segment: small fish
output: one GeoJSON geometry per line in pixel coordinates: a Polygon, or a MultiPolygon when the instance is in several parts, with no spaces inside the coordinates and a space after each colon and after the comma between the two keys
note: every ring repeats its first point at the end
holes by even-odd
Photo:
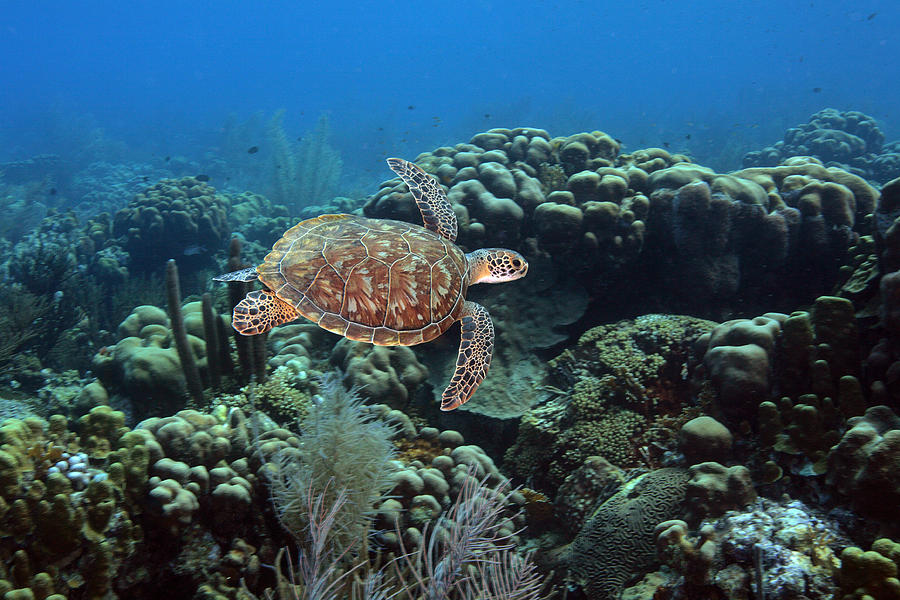
{"type": "Polygon", "coordinates": [[[50,188],[49,193],[51,196],[56,195],[57,191],[56,188],[50,188]]]}
{"type": "Polygon", "coordinates": [[[141,181],[144,182],[148,182],[149,180],[149,176],[141,176],[141,181]]]}
{"type": "Polygon", "coordinates": [[[869,14],[867,18],[868,21],[870,21],[876,17],[878,13],[876,12],[872,12],[874,13],[869,14]]]}
{"type": "Polygon", "coordinates": [[[415,108],[415,106],[413,105],[408,105],[408,110],[414,110],[415,108]]]}
{"type": "Polygon", "coordinates": [[[690,140],[691,138],[691,134],[686,134],[685,137],[686,140],[690,140]]]}
{"type": "Polygon", "coordinates": [[[164,162],[169,162],[171,158],[170,156],[166,156],[164,160],[166,161],[164,162]]]}
{"type": "Polygon", "coordinates": [[[210,179],[209,175],[204,174],[200,174],[195,177],[195,179],[202,182],[206,182],[210,181],[210,179]]]}
{"type": "Polygon", "coordinates": [[[618,139],[619,138],[614,138],[614,141],[619,144],[621,145],[623,143],[622,140],[618,139]]]}
{"type": "Polygon", "coordinates": [[[665,148],[669,148],[670,147],[670,143],[668,142],[663,142],[663,144],[665,148]]]}
{"type": "Polygon", "coordinates": [[[298,136],[296,139],[296,141],[300,142],[304,139],[303,138],[302,136],[298,136]]]}
{"type": "Polygon", "coordinates": [[[201,245],[190,245],[184,249],[183,254],[186,256],[192,256],[201,254],[207,251],[206,247],[201,245]]]}
{"type": "Polygon", "coordinates": [[[812,90],[813,93],[820,93],[822,90],[822,88],[820,87],[814,87],[812,90]]]}
{"type": "Polygon", "coordinates": [[[259,151],[259,147],[257,146],[251,146],[247,151],[248,154],[254,154],[258,152],[259,151]]]}
{"type": "Polygon", "coordinates": [[[382,131],[385,129],[382,127],[378,127],[377,129],[378,131],[382,131]]]}

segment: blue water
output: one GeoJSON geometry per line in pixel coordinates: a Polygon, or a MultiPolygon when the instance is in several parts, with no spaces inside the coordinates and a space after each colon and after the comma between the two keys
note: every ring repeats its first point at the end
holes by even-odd
{"type": "Polygon", "coordinates": [[[18,160],[44,151],[69,156],[82,151],[84,133],[101,129],[116,160],[156,160],[176,153],[198,161],[221,146],[221,127],[230,113],[241,122],[259,114],[264,124],[278,109],[286,109],[284,127],[290,136],[307,135],[323,112],[330,117],[333,144],[343,155],[345,179],[355,182],[388,178],[381,159],[387,154],[411,157],[440,145],[457,143],[491,127],[536,126],[558,136],[598,128],[624,141],[626,150],[666,143],[720,169],[740,167],[723,147],[753,150],[782,138],[783,132],[823,107],[859,110],[878,118],[888,140],[900,138],[900,80],[898,76],[900,5],[891,1],[684,2],[383,2],[314,3],[302,2],[89,2],[3,3],[0,18],[0,161],[18,160]]]}

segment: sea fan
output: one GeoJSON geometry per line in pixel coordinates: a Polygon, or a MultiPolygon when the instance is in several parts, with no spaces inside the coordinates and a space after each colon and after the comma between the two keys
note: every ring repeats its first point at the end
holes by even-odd
{"type": "Polygon", "coordinates": [[[343,497],[341,510],[334,515],[334,525],[329,529],[326,546],[339,554],[351,549],[355,552],[362,551],[374,506],[392,486],[390,462],[395,452],[391,439],[395,432],[390,426],[364,413],[362,400],[355,389],[345,390],[337,373],[323,375],[320,384],[320,393],[300,425],[302,434],[300,452],[290,447],[272,456],[269,472],[272,498],[282,525],[302,544],[309,539],[311,494],[326,506],[334,504],[339,497],[343,497]]]}

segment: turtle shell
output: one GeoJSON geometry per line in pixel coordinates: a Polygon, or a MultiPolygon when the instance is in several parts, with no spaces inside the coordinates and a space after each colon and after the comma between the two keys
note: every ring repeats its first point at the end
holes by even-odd
{"type": "Polygon", "coordinates": [[[351,339],[382,345],[413,345],[431,340],[445,332],[462,312],[467,286],[467,261],[463,252],[452,242],[420,226],[398,221],[366,218],[343,214],[321,216],[301,222],[287,231],[257,269],[260,281],[280,298],[294,306],[300,314],[328,330],[351,339]]]}

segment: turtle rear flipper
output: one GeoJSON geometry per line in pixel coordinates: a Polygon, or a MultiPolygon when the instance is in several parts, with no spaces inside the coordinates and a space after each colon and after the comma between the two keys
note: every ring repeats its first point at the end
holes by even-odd
{"type": "Polygon", "coordinates": [[[250,282],[257,279],[258,275],[256,267],[247,268],[220,275],[213,278],[214,281],[231,282],[231,281],[244,282],[250,282]]]}
{"type": "Polygon", "coordinates": [[[268,290],[259,290],[248,293],[246,297],[234,307],[232,325],[238,333],[245,335],[255,335],[267,332],[272,328],[281,324],[297,319],[299,315],[292,305],[280,299],[272,292],[268,290]]]}
{"type": "Polygon", "coordinates": [[[441,410],[446,411],[453,410],[468,401],[486,376],[491,362],[494,336],[492,320],[486,308],[472,301],[466,301],[461,318],[461,338],[457,363],[454,374],[442,396],[441,410]]]}

